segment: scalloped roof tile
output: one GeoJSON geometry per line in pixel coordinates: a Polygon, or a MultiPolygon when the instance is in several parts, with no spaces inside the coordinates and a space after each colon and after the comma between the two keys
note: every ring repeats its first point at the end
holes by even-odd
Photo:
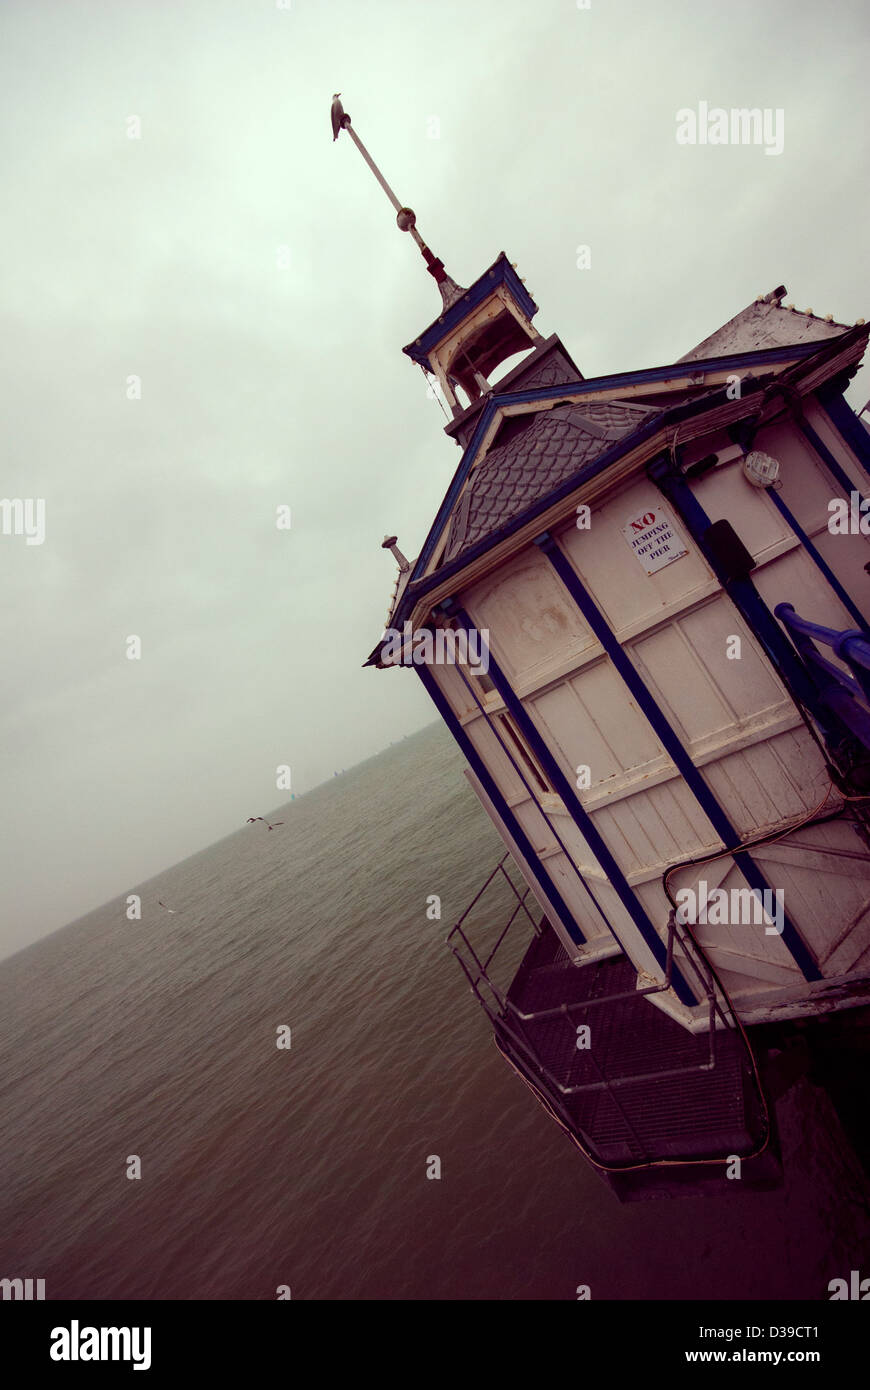
{"type": "Polygon", "coordinates": [[[505,442],[497,437],[480,465],[474,470],[452,516],[444,561],[452,559],[545,496],[659,411],[625,401],[562,404],[522,416],[508,417],[500,432],[505,442]]]}

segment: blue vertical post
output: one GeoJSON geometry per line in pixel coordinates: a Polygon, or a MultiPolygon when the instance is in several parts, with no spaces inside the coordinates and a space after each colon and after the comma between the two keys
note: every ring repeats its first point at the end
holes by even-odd
{"type": "Polygon", "coordinates": [[[661,457],[650,465],[649,474],[660,490],[673,504],[725,590],[761,644],[769,660],[794,699],[811,712],[832,752],[850,735],[841,721],[820,703],[818,689],[786,636],[749,578],[735,578],[724,570],[706,543],[706,535],[712,523],[687,482],[667,457],[661,457]]]}
{"type": "MultiPolygon", "coordinates": [[[[546,772],[554,788],[561,797],[567,811],[584,837],[591,851],[632,920],[639,934],[662,970],[666,970],[667,954],[665,944],[600,833],[544,740],[492,654],[488,650],[488,674],[535,756],[546,772]]],[[[690,1006],[699,1002],[678,967],[674,964],[672,972],[672,986],[681,1002],[690,1006]]],[[[449,603],[441,606],[468,632],[479,632],[465,610],[449,603]]],[[[484,644],[484,637],[480,634],[481,649],[484,644]]]]}

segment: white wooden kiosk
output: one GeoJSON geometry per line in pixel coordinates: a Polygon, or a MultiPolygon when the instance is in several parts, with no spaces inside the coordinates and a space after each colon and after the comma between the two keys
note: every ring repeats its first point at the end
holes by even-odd
{"type": "MultiPolygon", "coordinates": [[[[686,1063],[693,1080],[679,1083],[667,1039],[649,1043],[664,1065],[620,1074],[617,1055],[568,1058],[550,1035],[559,1014],[574,1035],[592,1015],[622,1035],[667,1026],[704,1049],[717,1029],[739,1053],[753,1025],[861,1005],[870,993],[870,740],[868,592],[870,435],[841,394],[866,347],[867,327],[841,325],[783,305],[783,288],[759,299],[676,364],[585,381],[556,336],[543,339],[530,325],[536,307],[504,254],[404,351],[437,379],[454,416],[446,431],[462,446],[462,459],[417,562],[401,573],[387,630],[369,662],[414,665],[468,760],[468,776],[545,918],[511,991],[495,988],[464,919],[450,938],[507,1056],[601,1171],[705,1161],[679,1128],[637,1139],[641,1116],[664,1109],[669,1084],[697,1110],[699,1071],[715,1072],[704,1051],[686,1063]],[[412,637],[443,628],[482,645],[484,661],[421,660],[412,637]],[[596,1136],[589,1096],[616,1106],[628,1126],[623,1149],[596,1136]],[[495,383],[493,371],[520,351],[523,360],[495,383]],[[627,1023],[626,994],[638,995],[627,1023]]],[[[755,1154],[768,1107],[744,1098],[745,1153],[755,1154]]],[[[721,1136],[727,1146],[739,1128],[726,1121],[721,1136]]],[[[712,1144],[710,1125],[699,1141],[704,1155],[712,1144]]]]}
{"type": "Polygon", "coordinates": [[[504,253],[466,290],[451,279],[384,178],[335,97],[332,136],[347,132],[383,189],[439,287],[443,310],[404,352],[437,382],[462,458],[417,560],[410,566],[388,537],[400,565],[386,630],[366,664],[414,666],[468,761],[468,777],[528,888],[519,892],[502,862],[490,877],[509,882],[519,903],[491,950],[477,951],[466,912],[448,937],[506,1057],[593,1164],[625,1195],[655,1188],[649,1174],[668,1166],[671,1186],[745,1159],[766,1182],[775,1129],[749,1032],[756,1025],[861,1005],[870,991],[870,634],[867,622],[870,436],[842,395],[865,350],[868,332],[783,305],[784,287],[759,298],[674,365],[586,380],[555,334],[543,339],[531,322],[538,308],[504,253]],[[509,988],[495,982],[491,962],[516,921],[530,924],[532,940],[509,988]]]}

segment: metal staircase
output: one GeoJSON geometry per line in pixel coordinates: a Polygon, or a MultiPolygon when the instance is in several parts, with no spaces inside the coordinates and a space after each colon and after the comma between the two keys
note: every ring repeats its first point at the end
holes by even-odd
{"type": "MultiPolygon", "coordinates": [[[[763,1147],[767,1137],[765,1111],[746,1044],[717,1001],[715,982],[683,938],[679,943],[704,985],[710,1007],[707,1033],[692,1034],[647,999],[667,988],[677,931],[672,915],[669,929],[666,980],[639,989],[635,968],[623,954],[584,965],[573,964],[545,917],[537,920],[528,907],[529,889],[519,890],[508,873],[505,854],[448,935],[447,942],[466,974],[472,991],[491,1020],[499,1050],[535,1091],[536,1095],[622,1197],[650,1184],[641,1178],[628,1183],[620,1175],[648,1173],[667,1163],[678,1186],[685,1186],[688,1172],[676,1173],[680,1165],[708,1165],[704,1176],[722,1185],[722,1163],[731,1155],[747,1158],[763,1147]],[[497,960],[518,924],[531,931],[531,939],[509,984],[497,981],[497,960]],[[485,907],[496,883],[507,884],[513,908],[502,926],[485,907]],[[493,943],[485,948],[472,942],[471,912],[480,917],[479,930],[493,943]]],[[[657,1174],[656,1195],[661,1195],[661,1173],[657,1174]]]]}

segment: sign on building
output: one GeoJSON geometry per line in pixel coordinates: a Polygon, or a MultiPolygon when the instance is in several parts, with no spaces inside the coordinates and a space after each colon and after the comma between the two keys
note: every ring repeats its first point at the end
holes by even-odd
{"type": "Polygon", "coordinates": [[[645,568],[647,574],[652,574],[676,560],[688,554],[688,550],[674,528],[669,516],[657,506],[631,519],[623,529],[623,533],[638,559],[645,568]]]}

